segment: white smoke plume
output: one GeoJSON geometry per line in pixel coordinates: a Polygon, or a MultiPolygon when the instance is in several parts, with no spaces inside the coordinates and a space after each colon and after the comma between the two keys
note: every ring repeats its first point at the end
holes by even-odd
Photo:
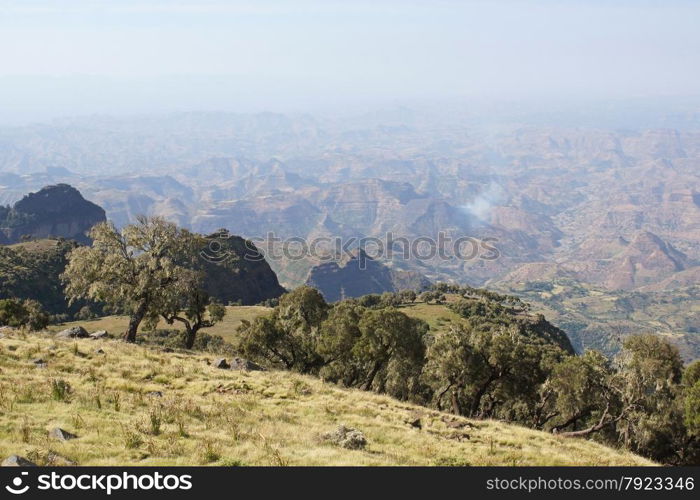
{"type": "Polygon", "coordinates": [[[505,190],[498,183],[492,182],[481,191],[474,199],[460,207],[462,209],[470,215],[481,221],[488,221],[493,207],[503,202],[506,196],[505,190]]]}

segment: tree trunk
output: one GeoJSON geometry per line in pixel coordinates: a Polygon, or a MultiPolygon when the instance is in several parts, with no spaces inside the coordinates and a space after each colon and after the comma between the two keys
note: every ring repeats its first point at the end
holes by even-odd
{"type": "Polygon", "coordinates": [[[479,389],[474,396],[471,406],[470,411],[470,416],[475,417],[478,412],[482,398],[492,383],[498,378],[491,374],[486,381],[479,389]]]}
{"type": "Polygon", "coordinates": [[[458,392],[456,389],[451,392],[451,401],[453,413],[454,413],[461,416],[463,414],[459,400],[458,396],[458,392]]]}
{"type": "Polygon", "coordinates": [[[378,360],[374,365],[369,375],[363,390],[370,390],[373,382],[382,365],[378,360]]]}
{"type": "Polygon", "coordinates": [[[584,412],[580,412],[573,416],[563,423],[557,425],[552,428],[552,433],[558,434],[564,429],[572,425],[574,426],[574,430],[576,430],[576,425],[578,420],[588,415],[588,409],[584,412]]]}
{"type": "Polygon", "coordinates": [[[196,338],[197,330],[191,327],[187,326],[186,325],[186,330],[185,347],[188,349],[192,349],[196,338]]]}
{"type": "Polygon", "coordinates": [[[598,423],[585,429],[558,433],[557,435],[565,437],[583,437],[599,431],[608,426],[619,422],[632,407],[630,406],[626,407],[618,416],[613,419],[608,419],[609,413],[609,403],[605,409],[598,423]]]}
{"type": "Polygon", "coordinates": [[[593,433],[601,430],[607,426],[613,423],[613,421],[609,421],[607,422],[600,422],[588,428],[576,431],[560,432],[557,433],[558,436],[567,437],[580,437],[587,436],[593,433]]]}
{"type": "Polygon", "coordinates": [[[144,299],[139,305],[136,311],[132,313],[130,317],[128,326],[126,331],[123,336],[124,341],[132,343],[136,341],[136,336],[138,328],[145,315],[147,308],[147,303],[144,299]]]}

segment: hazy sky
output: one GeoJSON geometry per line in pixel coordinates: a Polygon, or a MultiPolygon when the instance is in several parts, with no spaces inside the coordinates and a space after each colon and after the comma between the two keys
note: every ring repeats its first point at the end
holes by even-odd
{"type": "Polygon", "coordinates": [[[559,97],[564,98],[634,97],[700,94],[700,1],[590,0],[528,1],[331,1],[160,1],[156,0],[70,1],[0,0],[0,112],[4,117],[103,112],[200,109],[251,110],[303,110],[361,103],[389,103],[414,99],[559,97]]]}

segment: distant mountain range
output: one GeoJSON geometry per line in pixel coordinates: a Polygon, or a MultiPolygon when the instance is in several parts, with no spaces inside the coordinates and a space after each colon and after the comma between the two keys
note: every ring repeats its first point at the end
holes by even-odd
{"type": "MultiPolygon", "coordinates": [[[[273,115],[183,114],[164,119],[149,117],[137,122],[110,118],[88,118],[40,126],[0,130],[0,203],[14,203],[25,193],[49,184],[70,183],[106,211],[107,218],[122,226],[139,214],[160,215],[206,235],[221,228],[254,240],[285,287],[292,287],[339,272],[318,255],[297,259],[272,256],[281,244],[267,246],[270,232],[277,238],[339,238],[345,241],[367,238],[451,238],[495,239],[497,259],[470,259],[409,256],[377,257],[377,263],[395,272],[411,272],[423,279],[502,288],[525,288],[536,282],[573,282],[604,294],[662,292],[670,295],[697,282],[700,272],[700,128],[613,129],[533,127],[513,124],[488,129],[457,121],[444,122],[409,112],[398,114],[378,114],[344,122],[300,116],[273,115]]],[[[673,335],[694,335],[700,324],[689,308],[682,326],[658,326],[673,335]]]]}

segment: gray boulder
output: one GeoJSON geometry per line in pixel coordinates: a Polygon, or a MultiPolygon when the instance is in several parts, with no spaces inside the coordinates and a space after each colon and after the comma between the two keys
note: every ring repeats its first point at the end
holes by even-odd
{"type": "Polygon", "coordinates": [[[410,426],[416,428],[420,430],[422,429],[422,423],[420,418],[414,418],[416,419],[412,419],[407,422],[410,426]]]}
{"type": "Polygon", "coordinates": [[[23,467],[30,466],[37,466],[25,458],[17,455],[12,455],[3,460],[0,466],[4,467],[17,466],[23,467]]]}
{"type": "Polygon", "coordinates": [[[347,449],[364,449],[367,443],[366,438],[362,432],[356,429],[349,428],[341,424],[335,431],[323,435],[324,439],[334,444],[347,449]]]}
{"type": "Polygon", "coordinates": [[[89,337],[95,340],[100,339],[104,339],[109,337],[109,334],[104,330],[99,330],[89,334],[89,337]]]}
{"type": "Polygon", "coordinates": [[[265,369],[261,366],[251,361],[237,357],[232,359],[230,366],[230,368],[234,370],[257,371],[264,371],[265,369]]]}
{"type": "Polygon", "coordinates": [[[77,436],[60,428],[56,427],[49,431],[49,437],[62,441],[65,441],[77,438],[77,436]]]}
{"type": "Polygon", "coordinates": [[[216,360],[213,365],[215,368],[226,369],[230,368],[230,366],[226,360],[227,359],[222,358],[216,360]]]}
{"type": "Polygon", "coordinates": [[[56,334],[56,337],[63,338],[85,338],[89,337],[87,330],[81,326],[75,326],[64,330],[56,334]]]}

